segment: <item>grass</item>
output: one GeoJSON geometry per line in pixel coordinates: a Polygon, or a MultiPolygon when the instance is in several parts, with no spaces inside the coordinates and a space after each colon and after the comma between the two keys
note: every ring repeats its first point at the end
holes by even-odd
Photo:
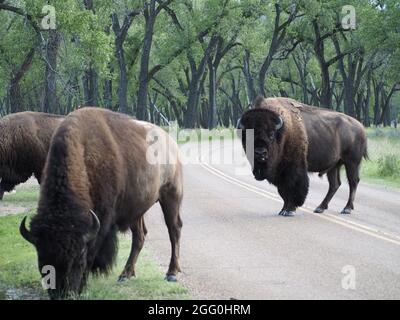
{"type": "Polygon", "coordinates": [[[361,169],[361,178],[372,183],[384,184],[384,185],[396,188],[400,188],[400,131],[392,128],[387,128],[383,129],[379,128],[367,128],[369,161],[363,161],[361,169]]]}
{"type": "MultiPolygon", "coordinates": [[[[88,289],[79,299],[102,300],[118,300],[161,299],[165,300],[178,299],[189,299],[189,295],[186,289],[178,283],[169,283],[164,280],[164,273],[151,257],[147,251],[143,250],[139,258],[136,268],[137,278],[124,283],[117,283],[118,275],[122,270],[130,251],[130,235],[120,235],[120,242],[117,263],[109,277],[94,277],[90,279],[88,289]]],[[[35,248],[21,237],[18,230],[20,223],[25,214],[18,214],[0,217],[0,299],[47,299],[47,294],[40,286],[40,275],[37,268],[35,248]]],[[[30,208],[36,207],[38,195],[38,187],[34,186],[18,188],[17,193],[5,196],[5,202],[12,203],[19,206],[24,205],[30,208]]],[[[29,217],[36,213],[34,209],[30,209],[29,217]]]]}
{"type": "Polygon", "coordinates": [[[21,185],[16,188],[17,192],[13,193],[5,194],[4,196],[3,203],[6,204],[12,204],[18,206],[20,206],[30,208],[35,208],[37,204],[38,198],[38,186],[36,185],[21,185]]]}

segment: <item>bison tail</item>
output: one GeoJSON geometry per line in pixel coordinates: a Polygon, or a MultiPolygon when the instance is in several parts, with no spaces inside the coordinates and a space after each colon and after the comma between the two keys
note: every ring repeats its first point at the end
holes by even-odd
{"type": "Polygon", "coordinates": [[[368,150],[366,147],[363,155],[363,156],[365,160],[370,160],[369,153],[368,155],[368,150]]]}

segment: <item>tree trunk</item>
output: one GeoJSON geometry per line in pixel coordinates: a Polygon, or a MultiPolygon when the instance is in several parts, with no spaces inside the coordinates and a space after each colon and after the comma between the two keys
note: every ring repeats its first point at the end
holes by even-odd
{"type": "Polygon", "coordinates": [[[112,79],[106,79],[104,82],[104,106],[108,109],[112,110],[112,79]]]}
{"type": "Polygon", "coordinates": [[[35,52],[35,50],[31,49],[26,56],[23,62],[18,70],[14,73],[10,83],[9,91],[8,96],[9,100],[10,112],[13,113],[20,112],[24,110],[21,94],[20,96],[20,82],[31,66],[35,52]]]}
{"type": "Polygon", "coordinates": [[[116,54],[118,62],[119,72],[119,84],[118,89],[119,107],[119,111],[123,113],[127,113],[127,87],[128,83],[127,78],[127,72],[126,67],[125,56],[123,46],[124,45],[120,42],[116,43],[116,54]]]}
{"type": "Polygon", "coordinates": [[[217,115],[216,94],[216,69],[212,61],[209,61],[208,65],[209,71],[209,90],[208,121],[208,129],[212,129],[216,127],[217,123],[217,115]]]}
{"type": "Polygon", "coordinates": [[[156,16],[155,8],[156,4],[156,0],[151,0],[146,6],[144,11],[145,23],[145,33],[143,46],[142,51],[140,67],[139,80],[139,86],[137,104],[137,112],[136,117],[141,120],[147,120],[147,107],[148,85],[149,80],[148,77],[149,71],[150,55],[152,46],[154,27],[156,16]]]}
{"type": "Polygon", "coordinates": [[[57,66],[57,59],[60,40],[60,34],[55,30],[49,30],[49,36],[46,49],[45,56],[45,79],[44,98],[43,102],[42,111],[48,113],[54,113],[58,107],[56,78],[57,66]]]}
{"type": "Polygon", "coordinates": [[[254,80],[253,76],[251,72],[250,59],[250,52],[249,50],[245,50],[245,55],[244,59],[243,72],[245,77],[247,88],[247,93],[248,99],[247,103],[249,104],[253,102],[255,100],[256,96],[256,91],[254,85],[254,80]]]}
{"type": "Polygon", "coordinates": [[[201,80],[205,70],[207,62],[218,40],[217,38],[213,36],[210,41],[204,53],[203,57],[200,62],[197,68],[196,63],[190,52],[188,54],[188,59],[191,66],[191,77],[189,85],[188,99],[186,112],[184,116],[184,124],[185,128],[195,128],[197,119],[196,116],[197,107],[198,103],[201,80]]]}
{"type": "Polygon", "coordinates": [[[84,95],[85,105],[90,106],[97,106],[98,104],[98,92],[97,79],[98,79],[96,71],[91,67],[88,68],[90,69],[85,70],[84,75],[82,81],[83,81],[84,95]]]}
{"type": "MultiPolygon", "coordinates": [[[[93,67],[93,61],[91,57],[90,59],[89,68],[84,72],[83,81],[84,93],[85,105],[92,106],[98,106],[98,76],[96,72],[93,67]]],[[[95,14],[94,4],[93,0],[84,0],[85,9],[91,11],[95,14]]]]}

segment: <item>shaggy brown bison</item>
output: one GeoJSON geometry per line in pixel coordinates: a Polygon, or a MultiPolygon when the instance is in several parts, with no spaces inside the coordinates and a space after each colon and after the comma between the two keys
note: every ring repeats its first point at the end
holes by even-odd
{"type": "Polygon", "coordinates": [[[63,117],[44,113],[26,112],[13,114],[0,119],[0,201],[3,197],[4,192],[9,192],[15,188],[18,184],[26,182],[33,174],[40,183],[41,177],[50,143],[51,138],[56,128],[62,122],[63,117]]]}
{"type": "MultiPolygon", "coordinates": [[[[342,214],[350,214],[354,207],[354,202],[356,191],[359,181],[359,168],[363,157],[367,159],[367,140],[363,125],[353,118],[344,114],[325,109],[309,106],[288,98],[264,98],[258,97],[254,104],[254,108],[246,112],[238,122],[238,129],[254,129],[254,153],[253,174],[257,180],[266,180],[275,185],[284,202],[280,215],[290,216],[294,214],[296,208],[303,205],[308,193],[309,181],[307,172],[319,172],[320,176],[327,174],[329,185],[329,190],[324,200],[315,210],[316,213],[321,213],[328,208],[328,204],[341,184],[340,177],[340,168],[344,164],[350,188],[350,195],[342,214]]],[[[246,139],[245,130],[242,140],[244,148],[246,139]]]]}
{"type": "Polygon", "coordinates": [[[20,231],[24,238],[37,248],[39,269],[46,265],[54,266],[56,271],[56,288],[48,291],[51,298],[62,298],[74,293],[81,293],[85,286],[89,273],[106,274],[112,267],[117,250],[117,230],[124,232],[130,229],[132,233],[132,243],[130,255],[119,280],[126,280],[135,275],[135,264],[143,245],[147,231],[144,223],[143,216],[149,208],[159,201],[163,211],[172,247],[172,253],[166,280],[176,281],[176,276],[180,269],[178,261],[181,229],[180,207],[182,198],[182,174],[177,145],[163,129],[148,123],[137,121],[128,116],[97,108],[83,108],[70,114],[58,128],[52,140],[44,172],[37,215],[32,218],[29,232],[25,226],[25,219],[21,222],[20,231]]]}

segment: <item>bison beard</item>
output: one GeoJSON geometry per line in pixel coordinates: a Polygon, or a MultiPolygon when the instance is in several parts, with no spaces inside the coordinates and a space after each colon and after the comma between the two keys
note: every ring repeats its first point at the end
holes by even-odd
{"type": "Polygon", "coordinates": [[[117,231],[131,231],[132,235],[131,253],[119,280],[124,282],[135,275],[135,264],[143,246],[147,230],[142,216],[156,201],[160,202],[168,229],[172,248],[170,264],[167,274],[167,281],[176,281],[176,276],[179,271],[179,248],[181,228],[180,208],[182,199],[182,173],[177,146],[166,132],[156,126],[135,120],[128,116],[97,108],[83,108],[70,114],[55,132],[44,171],[38,213],[32,220],[29,232],[22,221],[20,230],[24,238],[35,245],[38,254],[39,268],[44,265],[54,265],[57,275],[57,288],[49,291],[50,298],[65,298],[70,294],[80,294],[85,287],[89,273],[106,274],[111,270],[117,253],[117,231]],[[157,133],[158,141],[157,150],[160,155],[167,153],[171,162],[166,164],[161,162],[149,163],[146,155],[150,143],[147,139],[149,131],[157,133]]]}

